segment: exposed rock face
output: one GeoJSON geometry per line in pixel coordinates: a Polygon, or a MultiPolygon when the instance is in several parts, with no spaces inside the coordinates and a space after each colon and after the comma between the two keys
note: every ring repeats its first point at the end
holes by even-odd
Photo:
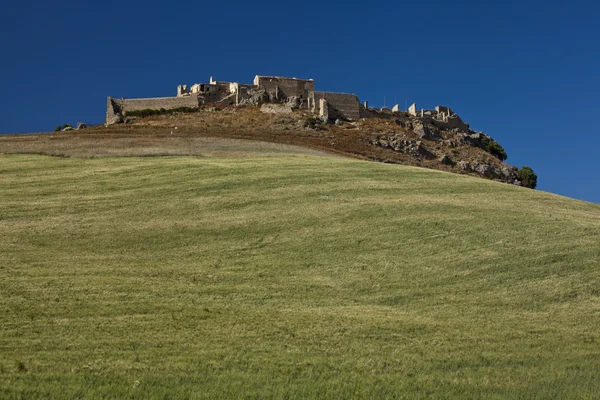
{"type": "Polygon", "coordinates": [[[462,160],[457,163],[459,170],[466,172],[474,172],[484,177],[499,180],[508,183],[521,186],[521,183],[517,177],[517,173],[515,169],[505,165],[504,166],[500,166],[490,163],[478,161],[470,161],[462,160]]]}
{"type": "Polygon", "coordinates": [[[421,140],[412,139],[399,135],[392,135],[390,136],[382,136],[373,141],[372,144],[380,146],[385,148],[389,148],[399,152],[406,153],[411,155],[418,159],[424,158],[431,159],[435,158],[435,155],[425,146],[421,140]]]}
{"type": "Polygon", "coordinates": [[[444,154],[438,159],[440,163],[452,166],[456,164],[448,155],[444,154]]]}
{"type": "Polygon", "coordinates": [[[442,138],[439,135],[439,130],[435,126],[431,125],[426,125],[420,121],[416,121],[412,124],[413,126],[413,130],[417,136],[423,139],[430,140],[438,140],[442,138]]]}
{"type": "Polygon", "coordinates": [[[472,170],[471,167],[470,163],[467,161],[462,160],[458,162],[458,166],[461,171],[463,171],[467,172],[472,170]]]}
{"type": "Polygon", "coordinates": [[[468,129],[468,125],[464,124],[448,129],[439,128],[442,124],[426,117],[413,117],[407,116],[407,119],[394,119],[393,124],[402,128],[402,132],[397,132],[398,128],[392,128],[394,131],[376,137],[370,144],[408,154],[418,160],[436,160],[442,165],[463,173],[476,174],[482,177],[519,185],[516,170],[510,166],[499,162],[505,158],[501,158],[489,149],[489,144],[495,141],[488,135],[468,129]],[[475,152],[468,148],[478,148],[475,152]],[[415,136],[410,133],[411,129],[415,136]]]}

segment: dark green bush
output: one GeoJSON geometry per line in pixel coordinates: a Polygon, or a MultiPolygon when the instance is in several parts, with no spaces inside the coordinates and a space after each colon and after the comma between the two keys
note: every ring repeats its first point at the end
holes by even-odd
{"type": "Polygon", "coordinates": [[[57,132],[61,131],[65,128],[68,127],[72,128],[74,127],[70,124],[63,124],[65,125],[60,126],[62,125],[57,126],[54,131],[57,132]]]}
{"type": "Polygon", "coordinates": [[[506,160],[508,158],[507,154],[501,145],[493,139],[491,137],[483,135],[481,141],[483,148],[488,152],[496,157],[502,161],[506,160]]]}
{"type": "Polygon", "coordinates": [[[126,116],[145,117],[159,115],[164,115],[178,113],[190,113],[197,112],[199,108],[189,107],[176,107],[178,108],[168,109],[163,108],[159,109],[147,109],[126,111],[126,116]]]}
{"type": "Polygon", "coordinates": [[[304,121],[304,126],[312,129],[316,129],[318,124],[319,124],[320,120],[319,121],[316,117],[310,116],[308,117],[306,117],[304,121]]]}
{"type": "Polygon", "coordinates": [[[521,182],[523,186],[533,189],[537,186],[537,176],[531,168],[524,165],[517,173],[517,177],[521,182]]]}

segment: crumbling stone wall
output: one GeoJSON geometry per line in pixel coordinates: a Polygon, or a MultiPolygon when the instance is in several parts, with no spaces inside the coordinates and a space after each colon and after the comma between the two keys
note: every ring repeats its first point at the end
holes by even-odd
{"type": "Polygon", "coordinates": [[[361,119],[361,105],[356,95],[351,94],[328,92],[315,92],[315,99],[317,103],[322,99],[326,100],[329,108],[329,119],[355,120],[361,119]]]}
{"type": "Polygon", "coordinates": [[[141,110],[146,109],[171,109],[181,107],[199,107],[199,97],[191,94],[190,96],[176,97],[153,98],[133,99],[115,99],[108,96],[107,103],[106,123],[110,123],[118,114],[125,115],[127,111],[141,110]]]}
{"type": "Polygon", "coordinates": [[[205,91],[202,95],[203,101],[211,103],[222,102],[224,101],[228,104],[235,104],[235,98],[233,97],[229,98],[232,94],[231,90],[232,88],[229,82],[214,82],[204,86],[205,91]]]}
{"type": "Polygon", "coordinates": [[[308,108],[314,104],[314,81],[310,80],[305,80],[293,78],[277,77],[271,77],[257,76],[255,79],[255,83],[260,89],[264,89],[269,97],[269,101],[274,102],[288,101],[288,100],[293,98],[297,99],[300,104],[303,108],[308,108]]]}
{"type": "Polygon", "coordinates": [[[417,116],[417,113],[416,104],[413,103],[410,107],[409,106],[408,113],[412,116],[417,116]]]}
{"type": "Polygon", "coordinates": [[[329,106],[327,102],[324,98],[320,98],[319,101],[319,116],[323,121],[323,122],[327,123],[329,119],[329,106]]]}
{"type": "Polygon", "coordinates": [[[463,122],[462,119],[457,115],[455,114],[450,117],[443,120],[437,119],[433,119],[431,122],[437,127],[443,129],[457,129],[461,131],[466,132],[470,129],[469,125],[463,122]]]}
{"type": "MultiPolygon", "coordinates": [[[[177,97],[121,100],[108,98],[106,117],[107,122],[112,121],[131,110],[189,107],[197,107],[201,104],[210,103],[218,103],[224,105],[251,105],[255,106],[267,103],[277,103],[286,105],[293,109],[297,107],[310,110],[325,119],[357,120],[361,118],[375,117],[383,112],[389,114],[393,113],[399,117],[407,115],[442,129],[456,129],[468,131],[469,127],[447,106],[437,106],[435,110],[417,109],[416,104],[412,104],[404,114],[397,103],[392,110],[386,108],[379,111],[368,107],[368,102],[361,106],[356,95],[331,92],[314,92],[314,81],[276,76],[264,76],[256,75],[253,84],[242,84],[235,82],[226,82],[216,81],[211,77],[209,83],[195,84],[190,87],[180,84],[177,89],[177,97]]],[[[265,107],[263,111],[270,112],[284,110],[276,107],[265,107]]]]}
{"type": "Polygon", "coordinates": [[[120,108],[114,100],[110,97],[108,97],[107,100],[107,105],[105,121],[106,124],[113,123],[118,114],[121,114],[121,110],[120,108]]]}

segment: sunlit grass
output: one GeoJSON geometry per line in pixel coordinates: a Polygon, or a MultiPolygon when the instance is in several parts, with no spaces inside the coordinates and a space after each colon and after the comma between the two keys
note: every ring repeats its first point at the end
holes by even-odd
{"type": "Polygon", "coordinates": [[[5,398],[188,398],[320,398],[511,397],[593,397],[600,392],[600,206],[499,183],[423,169],[307,155],[213,158],[170,157],[140,158],[65,159],[25,155],[0,156],[0,397],[5,398]]]}

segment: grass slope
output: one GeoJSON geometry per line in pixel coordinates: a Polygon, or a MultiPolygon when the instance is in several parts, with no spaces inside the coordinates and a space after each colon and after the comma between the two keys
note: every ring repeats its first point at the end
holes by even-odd
{"type": "Polygon", "coordinates": [[[223,398],[372,398],[467,397],[506,398],[593,397],[600,392],[600,206],[466,176],[408,167],[308,155],[214,158],[169,157],[141,158],[63,159],[31,155],[0,156],[0,398],[223,398]]]}

